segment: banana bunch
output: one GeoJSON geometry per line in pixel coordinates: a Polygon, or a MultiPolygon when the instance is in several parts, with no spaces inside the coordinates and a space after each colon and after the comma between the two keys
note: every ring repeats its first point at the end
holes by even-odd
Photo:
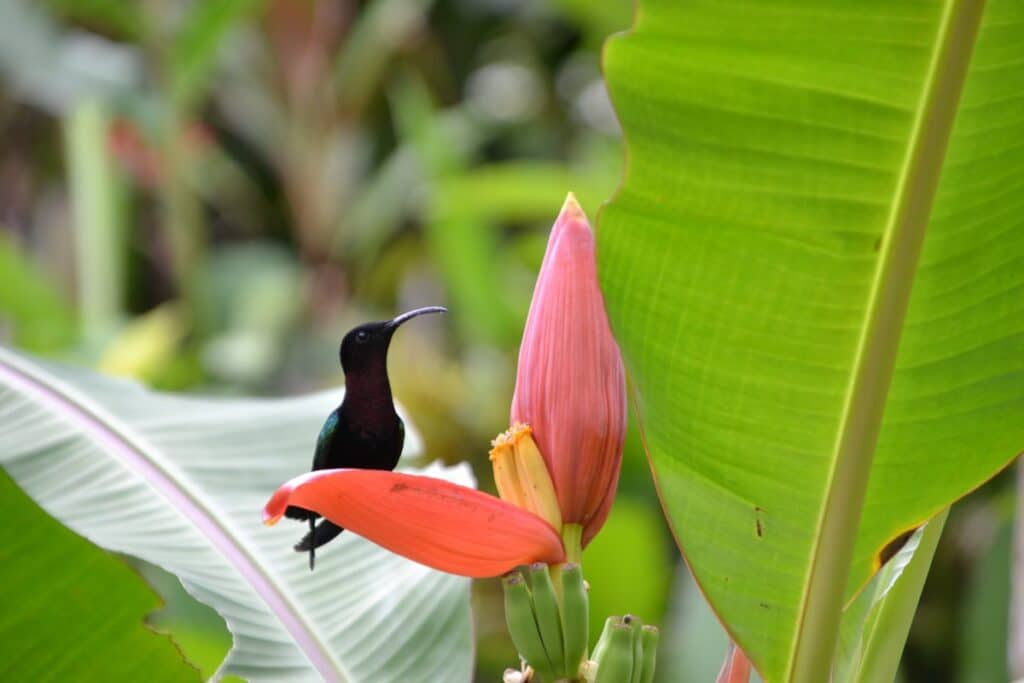
{"type": "Polygon", "coordinates": [[[588,667],[587,680],[596,683],[652,683],[654,677],[659,631],[655,626],[642,624],[636,616],[626,615],[622,617],[608,617],[588,667]]]}
{"type": "Polygon", "coordinates": [[[537,563],[518,571],[510,573],[503,578],[506,620],[512,640],[520,655],[533,671],[531,676],[517,676],[520,672],[510,671],[506,673],[506,680],[527,680],[537,683],[551,683],[562,680],[579,680],[586,659],[588,639],[589,604],[580,566],[570,563],[550,568],[542,563],[537,563]]]}

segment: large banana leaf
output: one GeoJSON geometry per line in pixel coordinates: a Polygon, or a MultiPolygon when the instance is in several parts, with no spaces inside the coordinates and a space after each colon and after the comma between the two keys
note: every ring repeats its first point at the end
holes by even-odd
{"type": "Polygon", "coordinates": [[[1024,161],[1024,5],[1014,0],[925,2],[793,0],[785,3],[639,0],[634,31],[608,44],[604,67],[629,147],[624,187],[599,218],[600,271],[612,322],[633,377],[650,457],[667,515],[705,596],[768,681],[826,681],[842,605],[868,580],[884,547],[987,479],[1024,447],[1024,161]]]}
{"type": "MultiPolygon", "coordinates": [[[[395,680],[469,680],[472,670],[468,580],[438,573],[393,555],[353,535],[345,534],[318,553],[317,571],[310,573],[305,556],[290,549],[303,532],[301,525],[282,523],[270,529],[260,525],[262,504],[281,482],[309,467],[311,449],[323,419],[340,398],[337,391],[284,400],[198,399],[152,393],[135,384],[56,366],[40,365],[0,348],[0,463],[29,495],[69,527],[102,547],[143,558],[176,574],[192,594],[221,613],[234,637],[234,645],[219,673],[266,681],[313,680],[368,682],[395,680]]],[[[471,478],[465,469],[443,473],[466,484],[471,478]]]]}

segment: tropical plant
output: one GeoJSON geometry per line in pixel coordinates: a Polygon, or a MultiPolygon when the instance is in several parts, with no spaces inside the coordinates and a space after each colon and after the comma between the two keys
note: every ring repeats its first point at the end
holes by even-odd
{"type": "MultiPolygon", "coordinates": [[[[290,496],[354,529],[326,550],[314,574],[291,548],[296,526],[262,527],[258,512],[278,485],[308,469],[313,440],[338,391],[275,400],[184,397],[0,349],[0,464],[14,482],[0,481],[6,513],[22,534],[3,552],[8,619],[0,621],[10,671],[23,680],[61,672],[177,680],[195,675],[165,640],[138,625],[155,600],[140,578],[95,545],[161,566],[226,620],[234,645],[216,674],[263,680],[468,680],[474,668],[468,581],[396,557],[366,539],[445,571],[480,577],[514,571],[474,593],[478,636],[507,623],[513,644],[475,650],[489,676],[522,656],[505,680],[649,680],[658,639],[630,615],[603,620],[609,593],[658,606],[673,567],[661,567],[660,520],[641,502],[647,469],[629,454],[645,449],[667,522],[694,578],[671,610],[658,669],[662,681],[710,680],[725,655],[720,682],[747,681],[751,667],[768,683],[872,683],[893,680],[941,533],[956,524],[955,502],[993,476],[1024,448],[1024,232],[1020,231],[1024,9],[1015,0],[794,0],[787,2],[637,0],[633,30],[607,42],[603,67],[628,150],[624,181],[596,220],[597,273],[635,408],[618,500],[609,518],[625,427],[605,414],[601,465],[573,449],[593,437],[593,424],[554,433],[582,415],[588,399],[615,409],[624,397],[599,382],[573,393],[599,354],[583,344],[603,337],[569,323],[583,307],[553,306],[524,336],[512,422],[490,454],[498,498],[477,490],[464,467],[399,473],[329,472],[302,476],[281,488],[266,512],[274,520],[290,496]],[[25,598],[40,583],[81,615],[81,628],[69,629],[25,598]],[[43,639],[66,645],[51,663],[31,655],[43,639]],[[95,617],[109,611],[112,640],[95,617]],[[526,384],[543,399],[524,406],[526,384]]],[[[311,384],[339,327],[412,291],[443,292],[452,310],[459,364],[420,338],[400,369],[423,375],[410,394],[428,418],[418,423],[446,459],[487,452],[464,438],[504,422],[511,391],[511,352],[527,306],[528,270],[541,263],[542,235],[520,227],[546,217],[571,188],[590,206],[609,194],[619,162],[607,140],[564,135],[568,118],[545,117],[511,41],[471,37],[477,72],[448,54],[443,19],[467,10],[431,0],[334,3],[321,0],[145,3],[0,0],[0,64],[10,96],[56,116],[64,136],[73,236],[65,260],[76,263],[77,307],[47,275],[35,240],[0,239],[0,309],[14,345],[33,352],[63,351],[100,369],[165,385],[277,392],[311,384]],[[519,120],[481,83],[497,74],[523,101],[519,120]],[[160,271],[143,300],[129,302],[140,260],[160,271]],[[141,229],[154,213],[157,240],[141,229]]],[[[978,596],[961,630],[1005,642],[990,613],[1006,602],[1010,545],[1006,512],[971,590],[978,596]]],[[[622,23],[625,4],[551,0],[584,47],[622,23]]],[[[964,671],[1006,678],[988,642],[957,662],[964,671]]],[[[555,90],[596,69],[585,54],[580,70],[561,64],[555,90]]],[[[581,95],[574,105],[585,119],[597,110],[581,95]]],[[[531,12],[494,5],[525,25],[531,12]]],[[[0,106],[0,124],[18,118],[0,106]]]]}

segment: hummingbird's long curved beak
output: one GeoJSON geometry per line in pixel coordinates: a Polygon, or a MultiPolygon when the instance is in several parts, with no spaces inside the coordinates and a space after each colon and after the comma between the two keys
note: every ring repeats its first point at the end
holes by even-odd
{"type": "Polygon", "coordinates": [[[447,308],[440,306],[430,306],[412,310],[395,317],[386,324],[386,329],[393,330],[399,326],[411,319],[421,315],[432,313],[443,313],[447,312],[447,308]]]}

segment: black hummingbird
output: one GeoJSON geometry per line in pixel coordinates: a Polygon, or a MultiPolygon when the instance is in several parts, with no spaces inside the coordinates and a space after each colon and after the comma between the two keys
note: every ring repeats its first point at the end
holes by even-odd
{"type": "MultiPolygon", "coordinates": [[[[394,332],[402,324],[419,315],[446,312],[444,307],[432,306],[412,310],[387,321],[365,323],[349,331],[342,340],[339,352],[340,362],[345,375],[345,394],[340,406],[330,413],[321,430],[316,443],[312,469],[347,468],[393,470],[397,464],[403,447],[405,432],[404,423],[395,411],[387,369],[387,353],[394,332]]],[[[317,524],[318,514],[300,507],[289,505],[285,514],[290,518],[309,521],[310,531],[294,548],[297,552],[309,552],[309,564],[312,571],[315,561],[315,549],[334,539],[344,529],[325,519],[317,524]]]]}

